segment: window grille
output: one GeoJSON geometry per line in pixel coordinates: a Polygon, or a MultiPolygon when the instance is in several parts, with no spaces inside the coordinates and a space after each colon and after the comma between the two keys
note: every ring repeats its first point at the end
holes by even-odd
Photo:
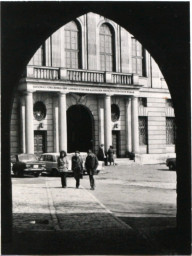
{"type": "Polygon", "coordinates": [[[146,107],[147,107],[147,98],[145,98],[139,97],[139,106],[146,107]]]}
{"type": "Polygon", "coordinates": [[[33,109],[33,113],[36,120],[40,121],[44,119],[45,119],[47,110],[46,111],[46,107],[44,103],[40,101],[37,101],[34,105],[33,109]]]}
{"type": "Polygon", "coordinates": [[[100,28],[100,66],[101,70],[106,71],[113,71],[114,69],[114,64],[113,66],[114,60],[114,55],[113,51],[114,51],[113,43],[114,37],[113,39],[113,34],[108,25],[107,24],[103,24],[100,28]]]}
{"type": "Polygon", "coordinates": [[[65,53],[66,67],[69,68],[81,68],[79,67],[80,60],[79,53],[80,55],[79,46],[80,41],[79,38],[79,31],[77,26],[75,22],[72,21],[65,26],[65,53]]]}
{"type": "Polygon", "coordinates": [[[171,99],[166,99],[166,107],[168,108],[172,107],[170,108],[173,108],[173,104],[171,99]]]}
{"type": "Polygon", "coordinates": [[[139,117],[139,144],[142,145],[147,145],[148,141],[148,130],[147,121],[147,117],[139,117]]]}
{"type": "Polygon", "coordinates": [[[146,76],[146,64],[145,55],[145,51],[141,44],[134,38],[132,38],[132,71],[134,74],[138,74],[140,76],[146,76]]]}
{"type": "Polygon", "coordinates": [[[166,120],[166,143],[167,145],[171,145],[175,144],[176,137],[176,133],[175,118],[173,117],[167,117],[166,120]]]}

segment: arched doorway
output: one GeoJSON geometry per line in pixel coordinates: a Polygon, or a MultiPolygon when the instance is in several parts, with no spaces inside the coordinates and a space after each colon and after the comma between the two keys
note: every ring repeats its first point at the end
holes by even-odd
{"type": "Polygon", "coordinates": [[[94,128],[93,121],[93,117],[89,109],[86,107],[82,105],[72,105],[67,111],[67,123],[68,151],[69,153],[78,150],[82,152],[87,152],[88,149],[93,149],[93,126],[94,128]]]}

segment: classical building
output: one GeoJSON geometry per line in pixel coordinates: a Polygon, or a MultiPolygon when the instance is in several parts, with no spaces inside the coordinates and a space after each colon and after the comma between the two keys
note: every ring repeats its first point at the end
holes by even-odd
{"type": "Polygon", "coordinates": [[[175,128],[174,111],[166,82],[158,66],[147,50],[127,31],[111,20],[93,13],[88,13],[63,26],[49,37],[34,54],[24,71],[14,99],[11,122],[11,154],[22,152],[39,154],[43,152],[58,152],[62,149],[72,153],[77,149],[84,152],[90,148],[97,152],[99,144],[104,143],[106,150],[111,144],[115,148],[117,157],[128,157],[130,152],[135,153],[137,162],[162,162],[167,157],[175,154],[175,128]]]}

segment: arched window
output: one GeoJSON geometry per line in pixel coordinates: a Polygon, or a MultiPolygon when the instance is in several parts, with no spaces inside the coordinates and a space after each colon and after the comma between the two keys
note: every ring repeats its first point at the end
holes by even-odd
{"type": "Polygon", "coordinates": [[[77,24],[73,21],[65,25],[65,59],[66,67],[69,68],[81,68],[80,63],[80,32],[77,24]]]}
{"type": "Polygon", "coordinates": [[[134,74],[138,74],[140,76],[146,76],[146,63],[145,50],[139,42],[134,38],[132,38],[132,70],[134,74]]]}
{"type": "Polygon", "coordinates": [[[100,30],[100,66],[101,70],[106,71],[114,71],[115,66],[114,63],[114,37],[113,33],[111,29],[108,25],[104,23],[104,24],[101,25],[100,30]]]}

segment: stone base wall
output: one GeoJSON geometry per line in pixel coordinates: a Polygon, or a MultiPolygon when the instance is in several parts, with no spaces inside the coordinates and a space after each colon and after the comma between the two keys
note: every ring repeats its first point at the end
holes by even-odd
{"type": "Polygon", "coordinates": [[[144,154],[136,155],[135,158],[135,162],[139,164],[164,164],[166,163],[166,159],[169,158],[176,158],[176,153],[167,153],[163,154],[144,154]]]}

